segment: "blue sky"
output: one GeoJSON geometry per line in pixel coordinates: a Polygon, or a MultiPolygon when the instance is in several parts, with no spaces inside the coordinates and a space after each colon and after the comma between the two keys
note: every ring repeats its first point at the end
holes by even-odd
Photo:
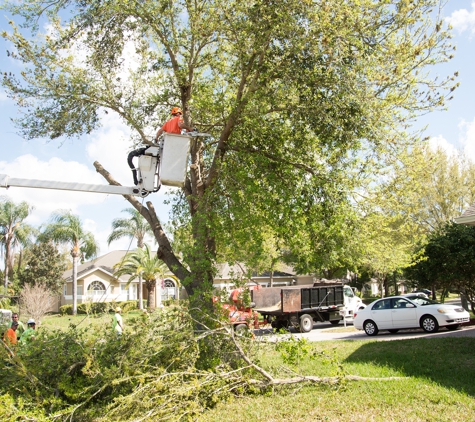
{"type": "MultiPolygon", "coordinates": [[[[127,128],[112,114],[106,115],[102,122],[102,128],[90,135],[73,140],[53,141],[39,140],[25,141],[18,135],[11,121],[17,114],[16,106],[0,87],[0,173],[13,177],[104,184],[102,177],[96,173],[92,163],[97,159],[122,185],[131,185],[131,175],[126,160],[129,145],[127,128]]],[[[425,134],[431,137],[431,142],[447,149],[458,149],[475,161],[475,47],[475,0],[450,0],[444,9],[443,14],[454,28],[453,42],[457,47],[455,59],[433,70],[442,76],[458,71],[460,86],[455,92],[454,99],[448,103],[449,111],[439,111],[423,117],[418,122],[418,126],[429,125],[425,134]]],[[[111,230],[111,220],[126,216],[120,211],[130,206],[121,196],[20,188],[11,188],[7,191],[0,189],[0,195],[6,195],[15,202],[26,201],[36,208],[27,221],[36,226],[46,221],[52,212],[59,209],[68,209],[79,215],[87,229],[93,232],[100,245],[101,254],[116,249],[128,249],[129,241],[125,240],[114,242],[108,247],[106,239],[111,230]]],[[[162,221],[167,219],[169,209],[164,203],[166,189],[145,198],[152,201],[162,221]]],[[[6,55],[7,44],[0,39],[0,55],[2,62],[2,71],[6,66],[14,72],[19,70],[6,55]]],[[[8,18],[0,16],[0,30],[9,30],[8,18]]]]}

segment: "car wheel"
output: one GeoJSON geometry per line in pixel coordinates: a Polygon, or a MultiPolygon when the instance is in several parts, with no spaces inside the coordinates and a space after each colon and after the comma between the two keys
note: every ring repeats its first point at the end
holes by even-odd
{"type": "Polygon", "coordinates": [[[454,324],[456,325],[451,325],[447,326],[447,328],[449,331],[453,331],[457,330],[460,326],[459,324],[454,324]]]}
{"type": "Polygon", "coordinates": [[[379,330],[377,326],[372,320],[369,320],[365,322],[363,327],[365,332],[368,336],[375,336],[378,334],[379,330]]]}
{"type": "Polygon", "coordinates": [[[421,328],[425,331],[429,333],[433,333],[438,331],[439,327],[437,322],[435,318],[429,315],[426,315],[421,318],[421,328]]]}
{"type": "Polygon", "coordinates": [[[313,319],[310,315],[306,314],[305,314],[300,317],[300,332],[304,333],[309,332],[313,329],[313,325],[314,325],[313,319]]]}
{"type": "Polygon", "coordinates": [[[400,329],[389,329],[388,331],[393,334],[397,333],[399,330],[400,329]]]}

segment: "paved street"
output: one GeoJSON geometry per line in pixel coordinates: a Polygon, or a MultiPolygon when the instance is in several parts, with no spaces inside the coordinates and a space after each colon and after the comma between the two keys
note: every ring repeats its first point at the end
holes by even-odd
{"type": "MultiPolygon", "coordinates": [[[[301,333],[292,329],[291,334],[297,338],[301,337],[306,338],[310,341],[345,340],[370,340],[383,341],[400,340],[416,338],[432,338],[455,337],[475,337],[475,325],[469,326],[462,326],[459,330],[453,331],[449,331],[445,328],[441,328],[437,333],[430,334],[426,333],[421,329],[416,329],[402,330],[395,334],[384,331],[373,337],[367,336],[363,331],[359,331],[353,328],[352,321],[348,321],[345,328],[343,321],[336,327],[328,323],[316,323],[313,330],[308,333],[301,333]]],[[[290,336],[290,334],[276,336],[272,334],[272,329],[266,329],[255,330],[256,337],[266,341],[274,341],[278,338],[283,338],[290,336]]],[[[460,299],[450,299],[444,303],[448,304],[461,306],[460,299]]]]}
{"type": "MultiPolygon", "coordinates": [[[[402,340],[416,338],[432,338],[455,337],[475,337],[475,326],[464,326],[455,331],[449,331],[445,328],[441,328],[437,333],[428,334],[421,329],[402,330],[396,334],[392,334],[386,331],[380,332],[377,336],[371,337],[366,335],[363,331],[354,330],[352,323],[347,323],[346,330],[342,322],[336,327],[328,323],[317,323],[312,331],[308,333],[302,333],[292,330],[291,334],[297,338],[301,337],[306,338],[310,341],[348,340],[358,340],[383,341],[402,340]]],[[[273,335],[271,329],[255,330],[256,338],[260,338],[265,341],[274,341],[278,338],[284,338],[291,335],[287,334],[277,336],[273,335]]]]}

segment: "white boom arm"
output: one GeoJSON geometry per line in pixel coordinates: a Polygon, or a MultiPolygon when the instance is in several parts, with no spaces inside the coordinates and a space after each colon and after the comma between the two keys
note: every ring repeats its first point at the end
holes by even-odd
{"type": "Polygon", "coordinates": [[[204,133],[191,132],[187,135],[165,134],[162,145],[153,144],[149,147],[144,149],[139,157],[139,164],[137,169],[133,169],[134,175],[136,186],[132,187],[108,185],[99,185],[69,182],[64,182],[29,179],[11,178],[7,175],[0,174],[0,188],[18,187],[37,188],[59,190],[90,192],[123,195],[131,195],[143,197],[159,190],[161,184],[168,186],[182,187],[185,181],[190,141],[190,137],[208,137],[212,135],[204,133]]]}
{"type": "Polygon", "coordinates": [[[63,182],[31,179],[11,178],[8,175],[0,174],[0,188],[18,187],[37,188],[59,190],[75,191],[92,192],[110,194],[139,196],[139,192],[136,187],[131,187],[107,185],[99,185],[70,182],[63,182]]]}

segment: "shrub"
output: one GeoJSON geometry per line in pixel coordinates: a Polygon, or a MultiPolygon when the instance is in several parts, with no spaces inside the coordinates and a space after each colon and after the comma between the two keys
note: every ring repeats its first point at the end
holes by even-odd
{"type": "MultiPolygon", "coordinates": [[[[108,312],[114,312],[114,310],[117,306],[121,307],[121,308],[124,313],[133,310],[138,309],[138,302],[134,300],[129,301],[115,302],[90,302],[78,304],[77,309],[77,314],[100,314],[108,312]]],[[[68,315],[72,315],[72,305],[64,305],[59,308],[60,314],[63,316],[68,315]]]]}
{"type": "Polygon", "coordinates": [[[72,305],[64,305],[59,308],[59,313],[60,311],[61,316],[70,315],[72,315],[72,305]]]}
{"type": "MultiPolygon", "coordinates": [[[[80,421],[92,420],[101,421],[162,420],[193,420],[206,408],[228,397],[231,390],[227,385],[237,388],[246,382],[234,371],[231,382],[226,367],[222,365],[223,375],[212,370],[202,371],[196,368],[196,362],[200,352],[193,328],[193,322],[186,310],[178,306],[164,309],[160,312],[137,316],[130,325],[134,329],[126,331],[120,338],[110,330],[94,330],[92,326],[70,327],[67,331],[55,330],[41,330],[35,340],[15,358],[17,364],[9,366],[0,366],[0,396],[7,393],[11,407],[23,403],[51,417],[62,420],[74,419],[80,421]],[[177,396],[181,404],[177,410],[177,396]]],[[[118,305],[127,306],[127,301],[118,305]]]]}

